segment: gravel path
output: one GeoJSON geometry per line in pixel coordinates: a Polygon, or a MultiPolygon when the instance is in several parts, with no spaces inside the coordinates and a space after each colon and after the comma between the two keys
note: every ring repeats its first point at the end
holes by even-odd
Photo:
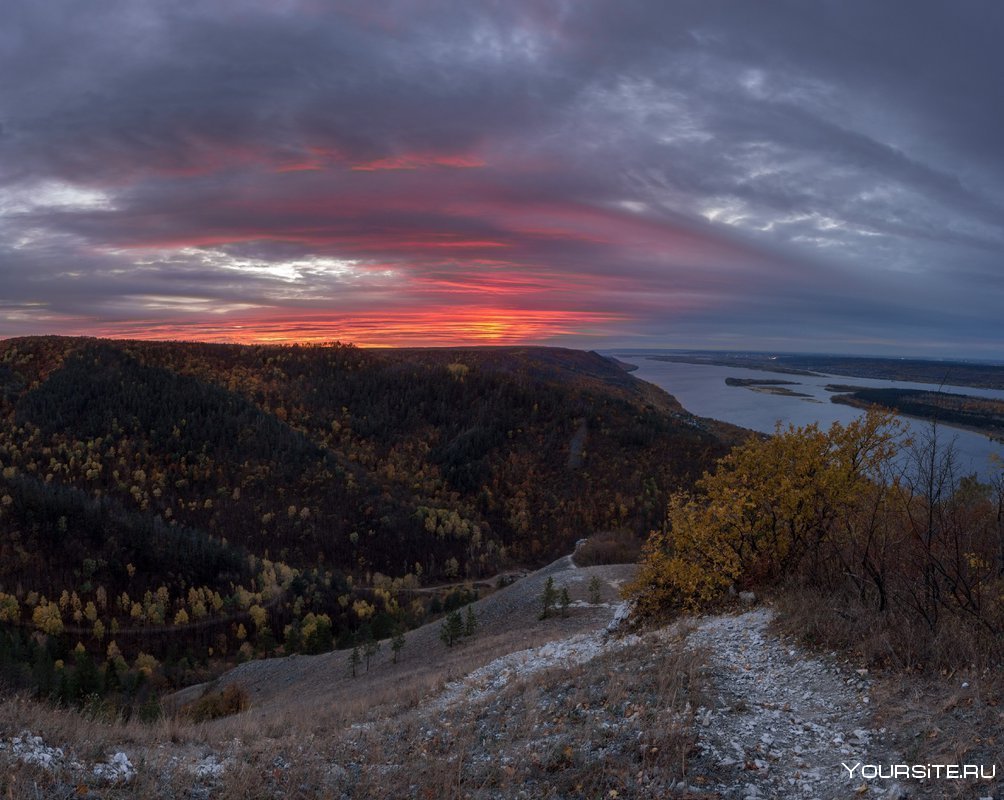
{"type": "Polygon", "coordinates": [[[818,798],[824,800],[857,796],[899,798],[908,796],[903,786],[891,780],[864,781],[858,772],[852,777],[843,765],[902,763],[882,746],[885,731],[870,728],[869,678],[865,675],[822,662],[767,630],[772,613],[763,607],[737,616],[718,616],[701,619],[689,640],[707,651],[712,685],[708,707],[697,710],[700,752],[691,764],[691,774],[704,775],[709,781],[704,785],[724,798],[818,798]]]}

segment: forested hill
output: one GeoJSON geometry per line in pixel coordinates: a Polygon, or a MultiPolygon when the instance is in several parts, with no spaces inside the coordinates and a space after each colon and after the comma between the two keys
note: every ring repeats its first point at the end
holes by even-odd
{"type": "Polygon", "coordinates": [[[349,346],[283,347],[134,342],[47,337],[0,341],[0,622],[69,633],[94,649],[117,634],[119,647],[162,627],[182,632],[198,621],[209,640],[237,629],[232,622],[256,607],[258,618],[241,633],[268,649],[311,613],[326,615],[337,637],[365,622],[388,627],[424,612],[404,590],[423,583],[489,575],[509,563],[540,564],[597,529],[629,529],[642,534],[662,520],[668,492],[698,476],[725,447],[669,396],[594,353],[546,348],[363,350],[349,346]]]}

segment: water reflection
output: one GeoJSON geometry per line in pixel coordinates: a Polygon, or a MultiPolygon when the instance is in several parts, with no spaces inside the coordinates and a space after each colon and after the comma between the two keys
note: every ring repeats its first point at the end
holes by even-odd
{"type": "MultiPolygon", "coordinates": [[[[790,375],[735,367],[658,361],[651,360],[651,350],[643,355],[619,350],[609,354],[639,367],[632,375],[657,385],[676,397],[687,410],[697,415],[721,420],[763,432],[773,432],[778,421],[801,426],[816,422],[825,427],[836,421],[846,424],[862,415],[864,411],[829,401],[832,394],[824,388],[828,383],[881,388],[889,387],[938,390],[936,385],[843,376],[814,376],[790,375]],[[730,377],[740,379],[786,380],[794,383],[782,387],[810,397],[797,397],[755,391],[745,387],[726,385],[725,379],[730,377]]],[[[946,443],[954,440],[958,458],[958,470],[960,475],[976,473],[986,479],[993,470],[990,460],[992,452],[1004,459],[1004,446],[978,433],[942,425],[938,439],[946,443]]],[[[964,387],[944,387],[949,392],[1004,399],[1004,391],[964,387]]],[[[927,423],[904,419],[908,426],[919,432],[928,430],[927,423]]]]}

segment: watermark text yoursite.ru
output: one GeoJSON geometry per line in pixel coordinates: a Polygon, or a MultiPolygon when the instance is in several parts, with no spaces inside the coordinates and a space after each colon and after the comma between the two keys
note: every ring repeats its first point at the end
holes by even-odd
{"type": "Polygon", "coordinates": [[[996,765],[968,764],[866,764],[858,763],[851,765],[841,762],[842,769],[846,770],[850,779],[859,778],[867,780],[874,779],[896,779],[989,780],[996,777],[996,765]]]}

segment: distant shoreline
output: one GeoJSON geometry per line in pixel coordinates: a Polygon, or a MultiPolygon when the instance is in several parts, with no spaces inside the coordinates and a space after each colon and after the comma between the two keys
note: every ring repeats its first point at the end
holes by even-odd
{"type": "Polygon", "coordinates": [[[831,375],[960,387],[1004,390],[1004,366],[953,361],[938,361],[867,357],[785,354],[688,352],[677,354],[647,354],[637,356],[648,360],[728,367],[764,371],[775,373],[816,377],[831,375]]]}
{"type": "Polygon", "coordinates": [[[939,423],[952,427],[973,432],[988,437],[991,441],[1004,443],[1004,401],[961,394],[928,392],[919,390],[901,389],[862,389],[846,394],[838,394],[831,397],[831,402],[862,409],[878,407],[912,419],[939,423]]]}

